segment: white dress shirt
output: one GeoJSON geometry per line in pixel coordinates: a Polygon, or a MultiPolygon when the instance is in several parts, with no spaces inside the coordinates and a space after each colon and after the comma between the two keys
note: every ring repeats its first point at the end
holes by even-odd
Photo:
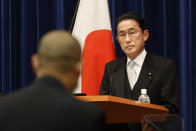
{"type": "Polygon", "coordinates": [[[140,73],[144,60],[147,53],[145,49],[133,60],[132,61],[131,59],[127,57],[127,73],[130,85],[132,90],[133,90],[133,88],[135,84],[138,79],[140,73]],[[131,75],[130,70],[131,66],[130,68],[131,65],[129,64],[133,61],[134,61],[134,63],[133,67],[135,71],[136,77],[134,81],[136,82],[132,83],[134,82],[131,82],[130,78],[134,75],[131,75]]]}

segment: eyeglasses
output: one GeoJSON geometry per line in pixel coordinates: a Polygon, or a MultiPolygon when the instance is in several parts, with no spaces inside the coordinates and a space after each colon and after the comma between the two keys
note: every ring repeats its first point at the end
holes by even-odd
{"type": "Polygon", "coordinates": [[[122,40],[124,40],[128,34],[129,39],[130,38],[136,38],[138,36],[138,32],[140,31],[131,31],[127,33],[123,32],[118,34],[119,38],[122,40]]]}

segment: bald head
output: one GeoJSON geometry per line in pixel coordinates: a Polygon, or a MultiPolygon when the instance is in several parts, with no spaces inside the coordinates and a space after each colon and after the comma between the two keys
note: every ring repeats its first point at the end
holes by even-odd
{"type": "Polygon", "coordinates": [[[81,49],[79,44],[77,40],[69,33],[65,31],[59,31],[61,30],[57,31],[52,31],[47,33],[41,38],[39,46],[38,52],[32,56],[32,66],[37,77],[50,76],[57,79],[58,80],[71,92],[76,88],[77,82],[80,72],[80,65],[81,49]]]}
{"type": "Polygon", "coordinates": [[[38,58],[39,64],[38,68],[41,70],[51,68],[56,71],[60,73],[60,72],[64,73],[70,71],[75,65],[79,60],[80,62],[81,51],[80,46],[77,40],[69,33],[65,31],[51,31],[44,35],[40,41],[40,45],[38,51],[38,58]]]}

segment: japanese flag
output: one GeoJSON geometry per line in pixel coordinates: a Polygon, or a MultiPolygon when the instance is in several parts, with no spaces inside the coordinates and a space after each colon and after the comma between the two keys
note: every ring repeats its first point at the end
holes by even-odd
{"type": "Polygon", "coordinates": [[[107,0],[80,0],[80,1],[72,33],[78,40],[81,43],[82,53],[81,76],[78,83],[78,87],[75,92],[80,93],[80,92],[85,93],[88,95],[99,95],[99,90],[102,78],[104,71],[105,64],[110,61],[116,58],[116,56],[113,42],[112,37],[110,18],[107,0]]]}

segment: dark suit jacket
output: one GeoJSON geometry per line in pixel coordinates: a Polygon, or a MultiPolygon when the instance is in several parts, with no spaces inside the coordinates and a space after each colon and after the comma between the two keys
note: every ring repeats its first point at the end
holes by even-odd
{"type": "Polygon", "coordinates": [[[43,78],[36,79],[33,84],[26,88],[21,91],[11,94],[7,96],[1,97],[0,102],[0,130],[3,131],[63,131],[77,131],[81,130],[88,131],[98,131],[96,130],[102,131],[105,126],[104,123],[104,116],[102,111],[96,106],[92,104],[80,101],[72,97],[60,82],[53,78],[49,77],[41,77],[43,78]]]}
{"type": "Polygon", "coordinates": [[[141,94],[141,90],[142,88],[146,88],[152,104],[162,105],[169,109],[172,113],[178,113],[179,101],[179,91],[176,73],[176,68],[174,63],[172,60],[158,56],[148,53],[147,53],[138,78],[133,90],[131,90],[130,85],[128,79],[126,68],[127,58],[126,56],[123,57],[110,62],[106,64],[105,69],[104,75],[102,81],[100,89],[100,93],[101,95],[105,94],[109,94],[111,95],[134,100],[138,100],[139,95],[141,94]],[[151,73],[151,75],[148,74],[151,73]]]}

